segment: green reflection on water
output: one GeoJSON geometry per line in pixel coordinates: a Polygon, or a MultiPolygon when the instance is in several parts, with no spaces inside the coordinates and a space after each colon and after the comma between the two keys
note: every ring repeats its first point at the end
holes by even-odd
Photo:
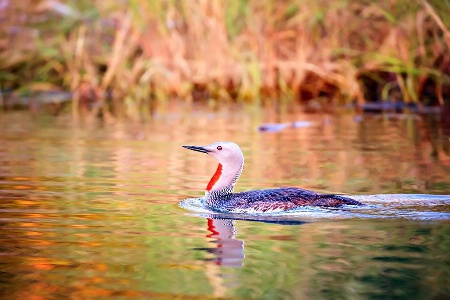
{"type": "MultiPolygon", "coordinates": [[[[308,118],[317,125],[308,128],[288,129],[274,134],[260,133],[255,130],[261,117],[253,118],[238,111],[232,113],[218,112],[212,120],[208,112],[194,117],[162,118],[143,125],[113,125],[109,128],[75,126],[63,117],[36,123],[26,115],[6,115],[1,119],[0,152],[0,295],[7,299],[72,297],[85,299],[110,297],[170,299],[174,298],[315,299],[384,298],[413,299],[444,298],[450,294],[448,255],[450,248],[450,232],[448,220],[415,221],[409,220],[373,220],[321,221],[291,226],[241,221],[232,224],[237,233],[225,226],[223,234],[213,232],[207,220],[188,216],[176,205],[181,199],[202,195],[203,190],[217,163],[206,156],[186,155],[180,144],[206,144],[217,139],[235,141],[242,145],[247,163],[236,190],[292,185],[323,191],[370,194],[400,192],[449,194],[450,161],[444,138],[438,128],[427,128],[421,122],[370,118],[356,124],[351,117],[336,117],[330,125],[323,125],[321,116],[289,115],[282,122],[308,118]],[[420,137],[434,131],[432,141],[420,137]]],[[[448,212],[448,205],[441,205],[435,210],[448,212]]]]}

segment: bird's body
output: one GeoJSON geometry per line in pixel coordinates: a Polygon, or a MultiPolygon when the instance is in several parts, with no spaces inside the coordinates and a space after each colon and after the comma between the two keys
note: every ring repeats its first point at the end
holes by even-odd
{"type": "Polygon", "coordinates": [[[217,142],[209,145],[200,147],[196,146],[182,146],[188,149],[209,154],[214,157],[219,161],[219,166],[207,186],[204,198],[205,204],[211,209],[215,211],[229,213],[258,213],[279,212],[286,211],[305,206],[338,207],[344,205],[362,205],[362,203],[347,197],[330,194],[319,194],[308,190],[292,187],[248,191],[244,192],[234,193],[234,187],[242,171],[244,163],[243,153],[237,144],[230,142],[217,142]]]}
{"type": "Polygon", "coordinates": [[[307,190],[291,187],[282,187],[284,188],[256,190],[234,193],[225,193],[227,194],[206,197],[205,201],[208,207],[221,212],[240,213],[255,213],[280,212],[295,209],[296,207],[309,206],[336,207],[344,205],[360,205],[359,202],[349,198],[330,194],[320,194],[307,190]]]}

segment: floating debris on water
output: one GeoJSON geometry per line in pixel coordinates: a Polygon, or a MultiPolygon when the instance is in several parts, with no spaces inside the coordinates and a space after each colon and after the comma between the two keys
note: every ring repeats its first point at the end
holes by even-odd
{"type": "Polygon", "coordinates": [[[277,132],[286,128],[301,128],[308,127],[314,124],[312,123],[314,122],[306,121],[295,121],[297,122],[287,123],[269,123],[260,125],[258,128],[259,131],[268,132],[277,132]]]}

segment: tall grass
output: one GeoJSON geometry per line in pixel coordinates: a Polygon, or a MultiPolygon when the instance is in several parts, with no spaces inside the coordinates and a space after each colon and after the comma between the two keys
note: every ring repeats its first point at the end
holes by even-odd
{"type": "Polygon", "coordinates": [[[25,94],[49,90],[70,90],[73,94],[73,111],[76,115],[82,107],[110,115],[124,113],[133,118],[149,117],[153,107],[171,97],[177,97],[187,101],[210,98],[220,101],[245,101],[258,102],[262,99],[295,99],[301,101],[322,98],[338,103],[363,102],[369,100],[382,100],[395,97],[394,90],[404,102],[421,102],[425,91],[441,105],[450,94],[450,5],[448,1],[432,0],[405,1],[401,0],[364,1],[346,0],[293,1],[251,0],[206,0],[188,1],[166,0],[90,1],[24,0],[8,2],[0,10],[0,16],[3,20],[0,26],[0,89],[25,94]]]}

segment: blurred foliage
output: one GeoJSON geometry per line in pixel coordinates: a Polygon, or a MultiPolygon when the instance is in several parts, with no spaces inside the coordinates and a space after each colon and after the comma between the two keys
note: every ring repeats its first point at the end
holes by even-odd
{"type": "Polygon", "coordinates": [[[442,105],[450,93],[450,7],[449,1],[432,0],[404,1],[399,0],[365,1],[344,0],[294,1],[253,0],[179,1],[130,0],[126,1],[25,0],[2,2],[0,10],[0,87],[3,92],[30,93],[59,90],[72,91],[74,112],[84,107],[103,112],[111,111],[107,101],[124,108],[123,112],[131,117],[140,118],[148,113],[156,103],[163,103],[169,97],[178,97],[185,100],[210,99],[258,102],[259,98],[279,99],[284,96],[302,101],[307,101],[325,96],[338,102],[363,102],[369,100],[383,100],[420,101],[425,93],[432,94],[436,104],[442,105]]]}

